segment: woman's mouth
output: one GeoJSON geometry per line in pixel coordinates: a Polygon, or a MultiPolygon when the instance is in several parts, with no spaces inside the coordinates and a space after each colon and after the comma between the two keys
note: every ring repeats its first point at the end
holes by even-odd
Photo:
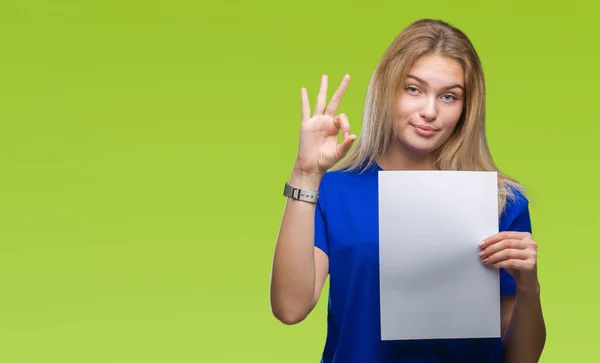
{"type": "Polygon", "coordinates": [[[412,126],[418,134],[422,136],[427,137],[431,136],[435,134],[436,130],[428,126],[420,124],[416,125],[412,125],[412,126]]]}

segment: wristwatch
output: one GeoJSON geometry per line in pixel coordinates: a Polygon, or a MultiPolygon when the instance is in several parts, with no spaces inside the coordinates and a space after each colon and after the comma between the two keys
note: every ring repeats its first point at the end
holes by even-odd
{"type": "Polygon", "coordinates": [[[296,200],[304,201],[313,203],[317,203],[319,196],[319,192],[311,190],[306,190],[294,187],[289,184],[290,183],[286,181],[283,194],[286,197],[292,198],[296,200]]]}

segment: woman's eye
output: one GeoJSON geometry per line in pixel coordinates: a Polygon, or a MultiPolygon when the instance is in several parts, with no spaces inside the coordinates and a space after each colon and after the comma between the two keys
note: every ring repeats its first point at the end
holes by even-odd
{"type": "Polygon", "coordinates": [[[414,94],[418,92],[418,89],[416,87],[412,86],[408,86],[407,89],[408,92],[412,94],[414,94]]]}
{"type": "Polygon", "coordinates": [[[455,96],[450,94],[447,94],[443,96],[445,101],[450,101],[448,102],[456,100],[456,97],[455,96]]]}

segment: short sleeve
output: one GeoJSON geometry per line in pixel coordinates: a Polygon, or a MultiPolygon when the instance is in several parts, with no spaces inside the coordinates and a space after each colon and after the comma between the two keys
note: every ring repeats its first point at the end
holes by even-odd
{"type": "MultiPolygon", "coordinates": [[[[522,232],[527,232],[531,233],[532,231],[529,208],[527,200],[523,197],[518,201],[513,208],[517,207],[514,212],[516,216],[510,224],[507,230],[509,231],[522,232]]],[[[516,294],[516,286],[513,277],[504,269],[500,269],[500,279],[501,295],[503,296],[516,294]]]]}
{"type": "Polygon", "coordinates": [[[322,180],[319,187],[319,191],[320,195],[316,205],[314,220],[314,243],[315,247],[319,248],[327,255],[329,255],[329,251],[327,237],[327,230],[325,214],[325,202],[326,194],[324,191],[324,187],[327,175],[327,173],[322,180]]]}
{"type": "Polygon", "coordinates": [[[326,228],[325,220],[324,215],[322,208],[322,204],[319,200],[316,206],[314,222],[314,242],[315,246],[322,250],[327,256],[329,253],[328,248],[326,228]]]}

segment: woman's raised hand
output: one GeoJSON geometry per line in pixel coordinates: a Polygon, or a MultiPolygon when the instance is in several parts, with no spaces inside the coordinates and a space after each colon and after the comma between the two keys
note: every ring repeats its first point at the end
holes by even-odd
{"type": "Polygon", "coordinates": [[[326,99],[328,83],[328,79],[325,74],[321,80],[321,84],[312,116],[310,108],[307,90],[302,87],[302,120],[297,159],[294,167],[299,171],[306,174],[322,175],[337,162],[344,157],[351,147],[356,135],[350,133],[350,123],[345,113],[335,116],[350,79],[347,74],[327,105],[326,99]],[[340,129],[343,133],[343,141],[339,144],[338,139],[340,129]]]}

